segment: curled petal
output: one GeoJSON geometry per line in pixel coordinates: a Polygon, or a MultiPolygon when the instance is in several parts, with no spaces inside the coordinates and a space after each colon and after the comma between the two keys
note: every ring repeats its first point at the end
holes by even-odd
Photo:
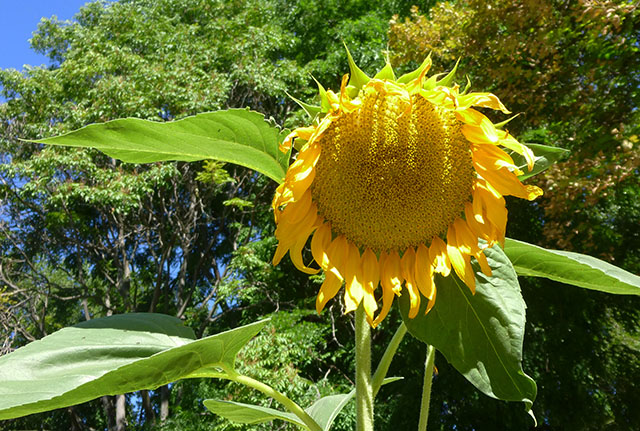
{"type": "Polygon", "coordinates": [[[342,285],[343,280],[334,273],[329,271],[330,272],[325,272],[325,279],[323,283],[320,288],[319,292],[316,299],[316,309],[318,313],[321,313],[325,306],[328,301],[334,297],[338,292],[342,285]]]}
{"type": "Polygon", "coordinates": [[[459,109],[464,109],[468,108],[472,106],[476,106],[488,108],[495,110],[500,110],[505,114],[509,114],[511,113],[502,103],[497,96],[491,93],[470,93],[470,94],[458,97],[459,109]]]}

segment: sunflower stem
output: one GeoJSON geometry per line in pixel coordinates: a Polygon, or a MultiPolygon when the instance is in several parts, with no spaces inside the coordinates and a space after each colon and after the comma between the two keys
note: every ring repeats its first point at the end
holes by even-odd
{"type": "Polygon", "coordinates": [[[427,426],[429,411],[433,373],[434,369],[435,349],[432,345],[428,345],[425,365],[425,369],[423,385],[423,389],[418,430],[419,431],[427,431],[427,426]]]}
{"type": "Polygon", "coordinates": [[[371,373],[371,346],[370,327],[366,319],[364,308],[362,302],[355,312],[356,352],[356,397],[357,431],[373,431],[373,393],[371,373]]]}

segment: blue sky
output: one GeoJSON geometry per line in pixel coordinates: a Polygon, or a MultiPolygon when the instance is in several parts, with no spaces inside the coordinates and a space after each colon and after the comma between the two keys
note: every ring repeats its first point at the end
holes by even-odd
{"type": "Polygon", "coordinates": [[[42,17],[50,17],[55,14],[61,21],[71,19],[88,0],[0,0],[0,41],[2,41],[2,48],[0,48],[0,68],[11,68],[22,70],[25,64],[36,66],[49,64],[46,57],[40,55],[31,50],[28,42],[42,17]]]}

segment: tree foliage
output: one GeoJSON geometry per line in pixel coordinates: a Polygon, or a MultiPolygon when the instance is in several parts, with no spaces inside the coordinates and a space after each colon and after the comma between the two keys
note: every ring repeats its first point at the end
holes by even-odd
{"type": "MultiPolygon", "coordinates": [[[[553,167],[537,180],[546,194],[535,204],[510,202],[509,235],[548,247],[590,253],[638,274],[640,212],[638,208],[639,179],[638,116],[640,77],[637,39],[640,34],[640,9],[634,4],[622,1],[592,2],[490,1],[441,2],[425,14],[415,7],[405,19],[395,16],[391,23],[389,36],[394,62],[401,64],[419,62],[426,51],[432,51],[435,63],[450,67],[460,57],[459,69],[467,73],[474,87],[493,90],[513,112],[523,114],[506,125],[524,140],[571,149],[572,157],[553,167]]],[[[537,404],[543,429],[633,429],[640,423],[637,415],[623,407],[637,402],[636,395],[628,390],[627,382],[638,379],[639,306],[637,299],[605,297],[597,293],[589,294],[554,283],[524,280],[523,289],[528,307],[527,336],[525,340],[525,364],[536,371],[533,376],[540,386],[537,404]],[[570,413],[561,400],[572,399],[570,413]]]]}

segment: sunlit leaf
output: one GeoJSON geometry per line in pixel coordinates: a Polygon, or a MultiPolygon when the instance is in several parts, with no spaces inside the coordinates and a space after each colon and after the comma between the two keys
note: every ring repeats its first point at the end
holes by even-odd
{"type": "Polygon", "coordinates": [[[131,163],[146,163],[171,160],[184,161],[192,161],[212,159],[244,166],[261,173],[278,182],[282,182],[288,166],[288,155],[281,152],[277,147],[287,133],[264,119],[263,114],[243,109],[228,110],[200,114],[172,122],[156,122],[131,118],[90,125],[75,131],[60,136],[32,141],[45,144],[78,147],[95,148],[114,158],[131,163]]]}
{"type": "Polygon", "coordinates": [[[541,247],[512,239],[506,239],[504,251],[511,261],[518,274],[523,276],[542,277],[567,284],[589,289],[615,294],[640,295],[640,277],[601,260],[587,255],[571,252],[545,249],[541,247]]]}
{"type": "Polygon", "coordinates": [[[476,273],[476,294],[472,294],[467,286],[453,274],[445,278],[437,276],[437,299],[434,308],[425,316],[427,301],[423,301],[418,316],[413,319],[408,318],[409,296],[405,291],[399,301],[401,313],[409,332],[421,341],[435,346],[453,366],[483,393],[502,400],[523,401],[529,411],[537,391],[535,382],[523,372],[521,365],[525,320],[525,306],[515,272],[509,261],[500,248],[496,247],[485,251],[494,276],[487,277],[481,273],[476,273]]]}
{"type": "Polygon", "coordinates": [[[237,352],[265,325],[265,320],[198,340],[193,340],[193,332],[174,317],[148,313],[134,313],[96,319],[71,327],[65,328],[0,358],[0,419],[7,419],[82,403],[106,395],[112,395],[147,389],[151,390],[182,378],[203,367],[219,367],[232,370],[237,352]]]}

